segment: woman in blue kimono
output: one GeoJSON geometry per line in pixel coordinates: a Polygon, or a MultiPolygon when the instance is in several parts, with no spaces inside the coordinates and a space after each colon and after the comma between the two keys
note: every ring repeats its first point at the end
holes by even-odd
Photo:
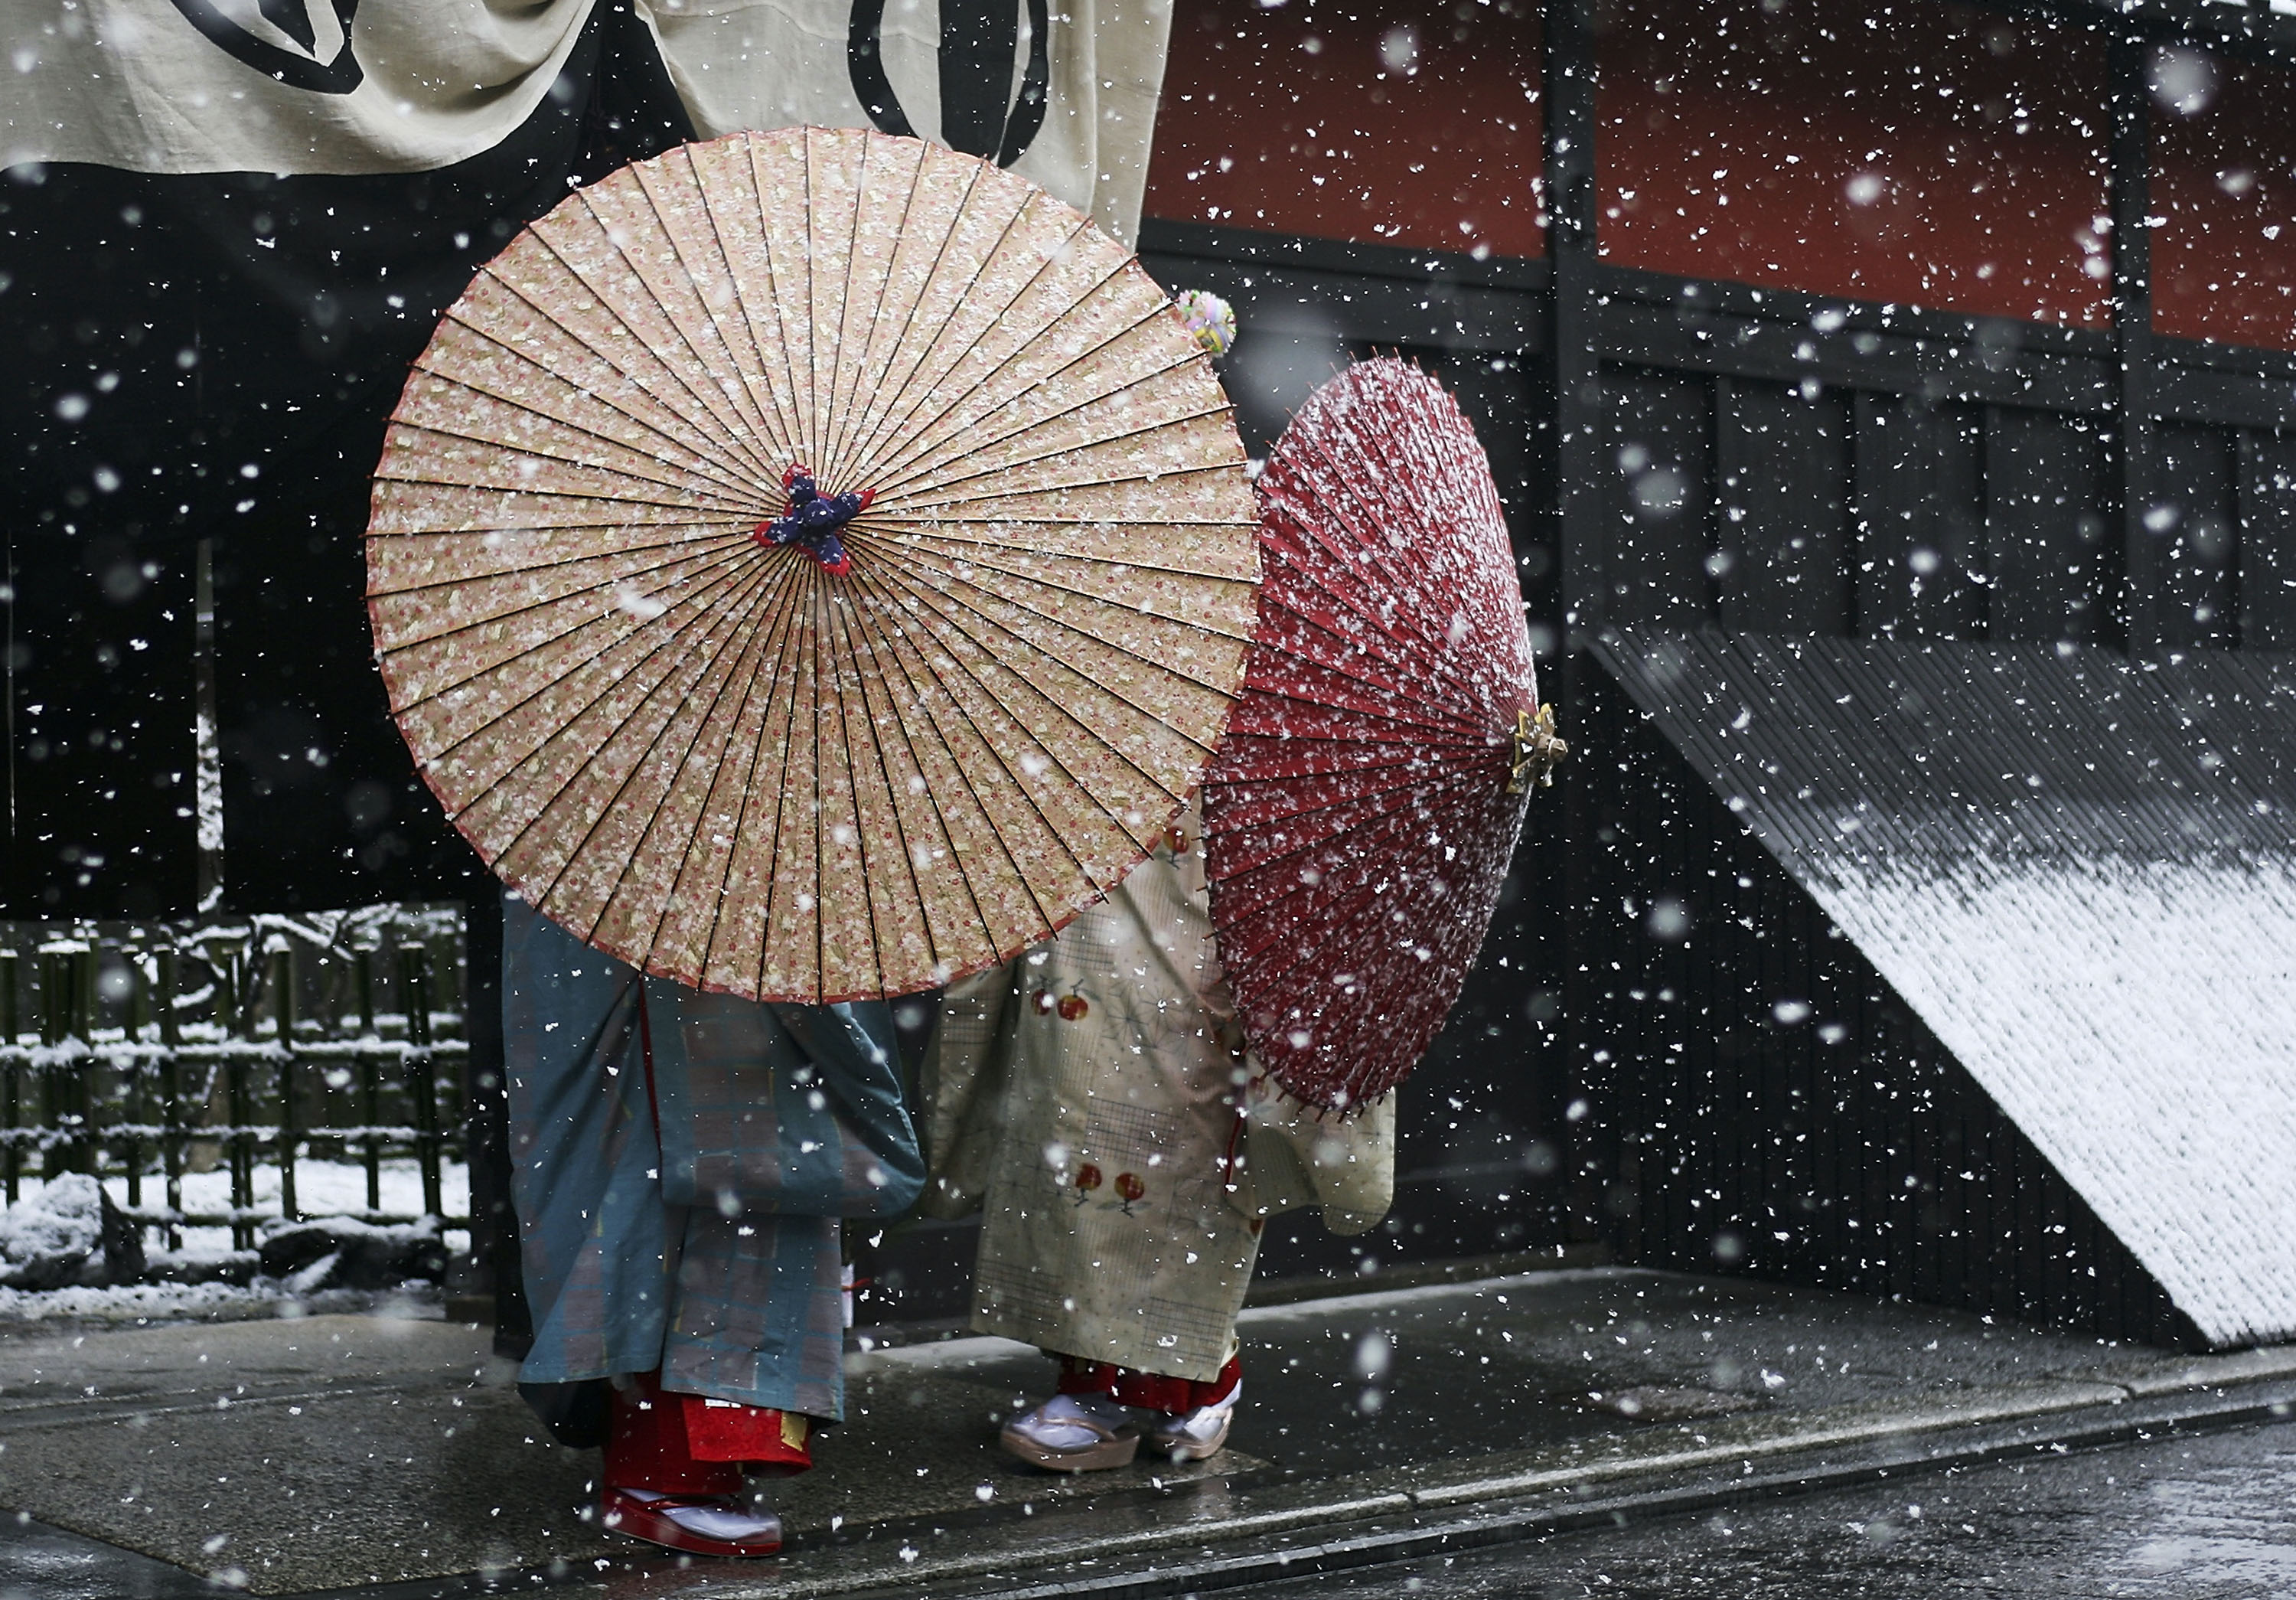
{"type": "Polygon", "coordinates": [[[841,1417],[844,1305],[839,1229],[840,1218],[890,1218],[911,1205],[923,1169],[902,1095],[890,1011],[882,1002],[814,1006],[759,1004],[643,976],[505,897],[504,996],[513,1183],[536,1341],[521,1370],[521,1389],[563,1442],[604,1445],[601,1519],[606,1527],[688,1553],[763,1555],[781,1547],[780,1521],[742,1497],[744,1471],[779,1475],[808,1468],[812,1427],[841,1417]]]}

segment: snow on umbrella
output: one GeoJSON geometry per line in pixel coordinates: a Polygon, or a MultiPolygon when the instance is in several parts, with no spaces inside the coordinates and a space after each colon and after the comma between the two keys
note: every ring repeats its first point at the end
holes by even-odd
{"type": "Polygon", "coordinates": [[[1208,862],[1216,936],[1247,1037],[1261,1063],[1293,1095],[1322,1108],[1356,1108],[1387,1092],[1417,1063],[1456,999],[1488,927],[1529,801],[1564,749],[1537,698],[1532,657],[1506,528],[1487,461],[1470,425],[1438,382],[1408,363],[1386,358],[1359,364],[1316,392],[1285,429],[1260,478],[1263,583],[1245,686],[1204,788],[1208,862]]]}
{"type": "Polygon", "coordinates": [[[1141,859],[1201,771],[1240,681],[1257,578],[1255,512],[1227,403],[1203,353],[1138,264],[1073,209],[977,159],[873,132],[797,128],[691,145],[579,190],[511,244],[451,310],[408,381],[378,468],[367,546],[371,619],[394,715],[447,813],[507,883],[578,936],[659,976],[761,998],[821,1001],[913,991],[991,964],[1053,933],[1141,859]]]}

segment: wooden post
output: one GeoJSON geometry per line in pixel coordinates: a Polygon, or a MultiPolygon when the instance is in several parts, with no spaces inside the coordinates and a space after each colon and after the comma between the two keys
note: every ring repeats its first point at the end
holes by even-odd
{"type": "Polygon", "coordinates": [[[1602,627],[1606,608],[1605,538],[1600,514],[1602,413],[1595,148],[1597,72],[1591,0],[1546,0],[1543,26],[1544,181],[1548,256],[1556,466],[1555,533],[1566,638],[1602,627]]]}
{"type": "Polygon", "coordinates": [[[160,1065],[163,1134],[161,1144],[166,1205],[171,1216],[166,1235],[169,1251],[182,1248],[181,1226],[171,1218],[180,1216],[186,1139],[182,1103],[183,1084],[180,1057],[180,1021],[176,1003],[180,985],[178,953],[171,947],[158,953],[158,988],[155,998],[160,1041],[165,1051],[160,1065]]]}
{"type": "Polygon", "coordinates": [[[101,1179],[101,1143],[95,1122],[95,1078],[98,1063],[93,1046],[96,1030],[98,951],[92,946],[73,955],[73,996],[77,1015],[75,1033],[83,1048],[82,1059],[70,1077],[78,1129],[77,1169],[101,1179]]]}
{"type": "Polygon", "coordinates": [[[299,1220],[296,1178],[296,1163],[299,1138],[294,1035],[297,1007],[297,964],[291,946],[273,953],[271,965],[275,1035],[283,1053],[278,1070],[279,1124],[275,1152],[279,1163],[282,1216],[289,1221],[299,1220]]]}
{"type": "Polygon", "coordinates": [[[408,1084],[413,1096],[417,1160],[422,1179],[424,1212],[443,1216],[439,1108],[432,1054],[428,952],[420,944],[405,946],[400,952],[401,990],[406,1015],[408,1084]]]}
{"type": "MultiPolygon", "coordinates": [[[[354,981],[362,1040],[372,1040],[375,1035],[373,950],[363,948],[354,952],[354,981]]],[[[375,1055],[364,1050],[356,1060],[360,1080],[360,1116],[363,1125],[371,1130],[381,1124],[380,1063],[375,1055]]],[[[363,1158],[366,1186],[366,1209],[371,1214],[381,1210],[380,1168],[381,1145],[378,1136],[370,1132],[364,1144],[363,1158]]]]}
{"type": "Polygon", "coordinates": [[[492,1290],[495,1311],[495,1349],[501,1354],[522,1358],[532,1343],[531,1315],[523,1292],[519,1228],[511,1197],[512,1173],[502,996],[504,915],[501,894],[490,882],[481,884],[466,903],[463,1027],[469,1050],[464,1101],[472,1249],[478,1291],[492,1290]]]}
{"type": "MultiPolygon", "coordinates": [[[[123,1022],[123,1036],[128,1046],[127,1077],[121,1094],[127,1124],[132,1128],[148,1121],[149,1104],[146,1071],[140,1048],[147,1019],[149,991],[142,967],[127,949],[121,951],[129,972],[129,987],[123,1022]]],[[[120,1136],[119,1151],[126,1170],[127,1196],[129,1208],[141,1209],[143,1202],[143,1169],[146,1150],[141,1135],[131,1131],[120,1136]]]]}
{"type": "Polygon", "coordinates": [[[2113,450],[2125,567],[2120,592],[2127,646],[2137,653],[2155,648],[2161,640],[2161,563],[2169,542],[2145,526],[2155,500],[2155,447],[2150,381],[2152,371],[2149,176],[2151,153],[2148,66],[2151,46],[2141,38],[2126,37],[2107,45],[2107,68],[2112,123],[2109,160],[2114,351],[2117,371],[2113,450]]]}
{"type": "MultiPolygon", "coordinates": [[[[231,1127],[227,1136],[234,1249],[247,1250],[253,1245],[253,1223],[243,1215],[253,1207],[252,1114],[248,1088],[246,1060],[235,1051],[227,1054],[225,1064],[227,1118],[231,1127]]],[[[240,1044],[250,1036],[250,1010],[256,984],[253,958],[226,957],[226,965],[237,981],[229,987],[233,998],[227,1013],[226,1044],[240,1044]]]]}
{"type": "MultiPolygon", "coordinates": [[[[0,1110],[8,1137],[4,1157],[0,1155],[0,1177],[4,1179],[5,1202],[12,1207],[20,1197],[23,1152],[16,1136],[20,1127],[20,1070],[12,1056],[0,1071],[0,1110]]],[[[0,1043],[12,1051],[19,1046],[20,1023],[19,1003],[19,957],[14,952],[0,953],[0,1043]]]]}
{"type": "MultiPolygon", "coordinates": [[[[1602,390],[1596,144],[1598,71],[1592,0],[1546,0],[1543,21],[1544,175],[1548,251],[1556,497],[1554,521],[1564,648],[1542,685],[1572,735],[1589,726],[1599,673],[1583,644],[1604,624],[1611,578],[1605,559],[1610,535],[1602,520],[1603,399],[1602,390]]],[[[1592,895],[1593,816],[1584,774],[1567,775],[1558,790],[1565,920],[1560,965],[1564,1071],[1558,1101],[1603,1104],[1588,1053],[1594,1048],[1592,984],[1577,957],[1589,947],[1576,915],[1592,895]]],[[[1562,1191],[1574,1213],[1566,1224],[1574,1241],[1600,1238],[1613,1227],[1602,1201],[1616,1153],[1595,1136],[1600,1116],[1553,1125],[1567,1166],[1562,1191]]]]}

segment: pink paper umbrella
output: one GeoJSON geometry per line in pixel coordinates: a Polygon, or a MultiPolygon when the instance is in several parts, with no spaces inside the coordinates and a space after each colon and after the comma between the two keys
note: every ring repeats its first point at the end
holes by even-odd
{"type": "Polygon", "coordinates": [[[760,998],[818,1002],[911,992],[984,968],[1052,934],[1139,862],[1200,776],[1226,719],[1252,627],[1257,526],[1241,447],[1210,360],[1136,261],[1081,214],[1015,175],[921,142],[865,131],[791,128],[687,146],[580,189],[510,244],[450,311],[408,381],[375,476],[367,587],[380,666],[398,724],[447,813],[501,877],[574,934],[662,978],[760,998]]]}

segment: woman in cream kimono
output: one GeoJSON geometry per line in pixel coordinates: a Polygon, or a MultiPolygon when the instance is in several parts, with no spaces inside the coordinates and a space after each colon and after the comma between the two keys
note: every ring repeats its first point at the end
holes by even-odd
{"type": "Polygon", "coordinates": [[[1275,1087],[1245,1052],[1213,942],[1198,816],[1193,806],[1125,882],[1046,946],[949,989],[922,1075],[930,1166],[923,1209],[943,1218],[985,1212],[974,1282],[972,1328],[1033,1343],[1062,1361],[1057,1394],[1005,1425],[1003,1445],[1020,1458],[1064,1471],[1117,1466],[1133,1460],[1144,1437],[1156,1452],[1198,1460],[1222,1448],[1242,1387],[1235,1325],[1268,1215],[1315,1203],[1335,1233],[1361,1233],[1382,1218],[1393,1193],[1393,1096],[1350,1118],[1319,1117],[1275,1087]]]}

